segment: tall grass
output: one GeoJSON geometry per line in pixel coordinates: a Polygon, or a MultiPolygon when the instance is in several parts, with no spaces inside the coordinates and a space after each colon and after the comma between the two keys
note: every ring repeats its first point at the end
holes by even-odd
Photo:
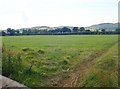
{"type": "Polygon", "coordinates": [[[8,77],[9,77],[16,73],[18,74],[20,70],[21,72],[23,68],[22,64],[21,53],[18,53],[9,49],[8,51],[5,47],[5,45],[3,45],[2,50],[3,48],[2,57],[2,74],[8,77]]]}
{"type": "Polygon", "coordinates": [[[97,60],[95,64],[93,64],[95,65],[91,67],[84,76],[83,80],[80,82],[80,86],[89,87],[118,87],[118,49],[117,44],[115,45],[106,52],[108,53],[106,53],[99,58],[95,60],[97,60]]]}
{"type": "MultiPolygon", "coordinates": [[[[64,78],[70,77],[66,74],[75,69],[79,63],[86,63],[90,61],[92,61],[88,58],[95,53],[100,51],[101,50],[106,49],[110,47],[117,41],[117,36],[112,35],[110,36],[103,36],[105,35],[99,36],[91,36],[87,35],[89,36],[19,36],[3,37],[3,40],[4,44],[2,49],[3,49],[2,59],[2,63],[3,75],[7,76],[30,87],[38,86],[55,86],[58,84],[56,83],[61,77],[64,78]]],[[[88,79],[87,79],[83,81],[87,81],[89,80],[89,76],[88,79]]],[[[83,82],[83,85],[87,83],[83,82]]],[[[99,71],[96,73],[99,74],[99,71]]],[[[93,75],[94,74],[90,75],[93,76],[93,75]]],[[[103,72],[106,73],[108,72],[103,72]]],[[[95,79],[97,78],[92,78],[95,79]]]]}

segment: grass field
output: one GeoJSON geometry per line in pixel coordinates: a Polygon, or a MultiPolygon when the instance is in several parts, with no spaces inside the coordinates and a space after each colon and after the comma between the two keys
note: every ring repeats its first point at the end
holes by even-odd
{"type": "Polygon", "coordinates": [[[66,35],[68,36],[62,35],[56,35],[58,36],[53,35],[49,36],[50,35],[42,35],[40,36],[8,36],[2,37],[3,43],[3,56],[2,61],[3,65],[2,67],[3,71],[3,75],[4,75],[13,79],[29,87],[33,87],[38,86],[38,87],[45,86],[54,86],[71,87],[75,86],[94,87],[117,87],[118,85],[117,81],[118,81],[117,75],[118,75],[117,69],[118,53],[118,36],[116,35],[66,35]]]}

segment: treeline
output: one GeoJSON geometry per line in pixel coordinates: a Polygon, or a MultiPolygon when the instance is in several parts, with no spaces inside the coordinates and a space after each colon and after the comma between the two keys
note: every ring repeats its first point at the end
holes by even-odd
{"type": "Polygon", "coordinates": [[[21,29],[17,29],[17,30],[9,28],[5,30],[0,32],[0,35],[5,36],[10,36],[25,35],[93,35],[108,34],[120,34],[120,30],[119,32],[120,29],[116,29],[115,31],[106,31],[106,29],[96,30],[95,31],[85,30],[85,28],[83,27],[77,28],[79,27],[74,27],[71,29],[67,27],[62,27],[64,28],[49,29],[50,30],[44,29],[41,30],[36,28],[32,29],[34,28],[21,29]]]}

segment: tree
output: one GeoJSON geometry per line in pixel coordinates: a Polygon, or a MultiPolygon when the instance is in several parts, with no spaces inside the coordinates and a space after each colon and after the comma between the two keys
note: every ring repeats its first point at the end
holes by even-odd
{"type": "Polygon", "coordinates": [[[115,31],[118,32],[120,31],[120,29],[117,28],[115,31]]]}
{"type": "Polygon", "coordinates": [[[98,29],[96,29],[96,34],[100,34],[100,33],[98,29]]]}
{"type": "Polygon", "coordinates": [[[15,30],[10,28],[7,29],[7,34],[11,36],[15,35],[15,30]]]}
{"type": "Polygon", "coordinates": [[[73,32],[78,32],[78,27],[74,27],[73,30],[73,32]]]}
{"type": "Polygon", "coordinates": [[[103,35],[104,33],[105,35],[106,30],[104,29],[101,30],[103,35]]]}
{"type": "Polygon", "coordinates": [[[105,32],[105,29],[100,30],[103,32],[105,32]]]}
{"type": "Polygon", "coordinates": [[[84,27],[80,27],[80,31],[85,31],[85,28],[84,27]]]}
{"type": "Polygon", "coordinates": [[[2,32],[2,36],[5,36],[6,34],[3,30],[2,32]]]}
{"type": "Polygon", "coordinates": [[[23,35],[27,35],[27,30],[23,29],[22,34],[23,35]]]}
{"type": "Polygon", "coordinates": [[[114,31],[118,34],[120,34],[120,28],[118,28],[114,31]]]}
{"type": "Polygon", "coordinates": [[[11,28],[7,28],[7,34],[10,34],[11,30],[11,28]]]}
{"type": "Polygon", "coordinates": [[[14,31],[18,34],[21,32],[18,30],[14,31]]]}
{"type": "Polygon", "coordinates": [[[32,32],[30,28],[29,30],[28,28],[27,35],[31,35],[32,32]]]}
{"type": "Polygon", "coordinates": [[[62,30],[64,32],[71,32],[71,30],[69,28],[65,27],[63,27],[62,30]]]}

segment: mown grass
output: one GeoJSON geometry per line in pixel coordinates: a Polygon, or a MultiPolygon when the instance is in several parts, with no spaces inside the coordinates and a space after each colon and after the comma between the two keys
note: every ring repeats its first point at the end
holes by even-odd
{"type": "MultiPolygon", "coordinates": [[[[114,44],[117,42],[117,35],[93,35],[95,36],[87,35],[80,35],[74,36],[76,35],[68,36],[46,36],[42,35],[44,36],[11,36],[7,37],[7,36],[2,38],[3,40],[4,45],[3,48],[4,49],[3,54],[3,61],[2,59],[3,65],[2,67],[3,71],[3,75],[7,76],[26,85],[30,87],[39,86],[37,87],[44,86],[56,86],[57,84],[57,80],[59,80],[60,76],[64,77],[68,77],[66,73],[72,70],[81,62],[81,63],[84,62],[84,63],[88,61],[90,56],[93,54],[102,50],[105,50],[109,48],[114,44]]],[[[83,84],[84,86],[84,81],[83,84]]]]}

